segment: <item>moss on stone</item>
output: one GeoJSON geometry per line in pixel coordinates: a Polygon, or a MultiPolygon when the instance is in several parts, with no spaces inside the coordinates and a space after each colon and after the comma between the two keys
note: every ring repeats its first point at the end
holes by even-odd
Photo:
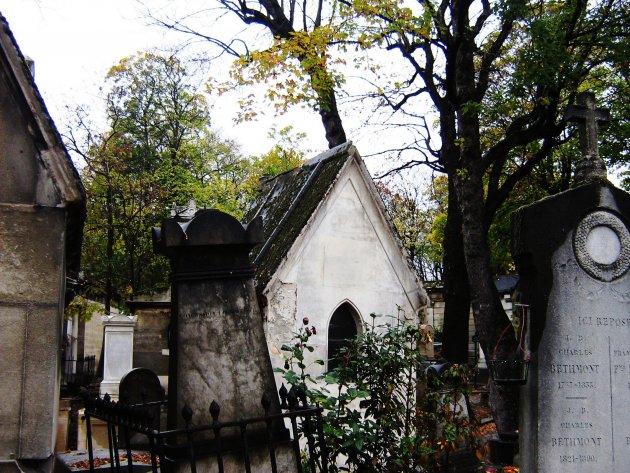
{"type": "Polygon", "coordinates": [[[349,146],[342,146],[335,152],[327,152],[301,166],[268,181],[264,184],[262,193],[254,209],[248,214],[248,221],[259,214],[263,219],[264,242],[252,248],[251,257],[256,266],[256,284],[258,292],[264,290],[269,281],[290,249],[330,190],[349,155],[349,146]]]}

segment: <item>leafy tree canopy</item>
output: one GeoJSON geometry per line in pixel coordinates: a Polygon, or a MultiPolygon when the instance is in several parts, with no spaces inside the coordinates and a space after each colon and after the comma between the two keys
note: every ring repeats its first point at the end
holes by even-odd
{"type": "Polygon", "coordinates": [[[77,109],[74,123],[65,135],[68,147],[83,159],[82,177],[88,193],[88,215],[85,229],[83,251],[83,266],[91,296],[99,295],[105,298],[107,311],[112,301],[120,305],[128,297],[168,288],[168,266],[164,259],[154,255],[150,238],[150,227],[160,225],[174,204],[183,204],[193,197],[199,207],[213,207],[241,218],[252,196],[252,181],[264,173],[282,172],[285,167],[299,164],[300,154],[290,148],[292,136],[289,130],[283,130],[284,139],[266,155],[252,161],[243,157],[235,143],[221,138],[210,126],[210,114],[205,100],[183,63],[175,56],[164,56],[149,52],[123,59],[109,71],[105,79],[105,98],[107,106],[107,127],[101,131],[91,124],[84,109],[77,109]]]}
{"type": "MultiPolygon", "coordinates": [[[[246,25],[256,25],[271,35],[265,50],[247,49],[240,54],[236,69],[251,68],[253,76],[275,80],[281,70],[288,71],[288,77],[311,87],[331,147],[344,135],[330,132],[343,129],[336,99],[349,76],[338,77],[337,66],[357,62],[364,83],[371,85],[364,93],[365,104],[395,113],[388,120],[413,132],[414,142],[391,146],[403,161],[397,169],[424,164],[447,175],[447,210],[443,241],[446,311],[445,320],[456,321],[444,333],[459,339],[452,344],[445,339],[444,353],[454,362],[466,357],[466,327],[471,300],[480,343],[488,357],[507,321],[494,287],[490,235],[493,223],[530,174],[549,189],[566,184],[566,173],[572,158],[564,111],[580,90],[592,90],[611,100],[627,96],[627,78],[628,14],[623,0],[572,1],[432,0],[415,3],[386,0],[337,0],[310,2],[263,0],[216,0],[216,5],[246,25]],[[386,56],[387,67],[374,67],[375,59],[386,56]],[[463,347],[452,353],[450,346],[463,347]],[[555,156],[562,161],[550,163],[555,156]],[[569,146],[555,153],[563,144],[569,146]]],[[[500,433],[514,428],[515,407],[514,397],[504,390],[493,394],[497,423],[500,433]]],[[[615,145],[615,139],[610,140],[611,159],[626,160],[625,145],[615,145]]],[[[503,338],[497,354],[508,355],[515,347],[515,340],[503,338]]],[[[235,54],[234,42],[218,42],[209,35],[188,29],[235,54]]],[[[274,92],[269,96],[290,102],[292,94],[274,92]]],[[[182,22],[165,22],[166,26],[181,30],[182,22]]]]}

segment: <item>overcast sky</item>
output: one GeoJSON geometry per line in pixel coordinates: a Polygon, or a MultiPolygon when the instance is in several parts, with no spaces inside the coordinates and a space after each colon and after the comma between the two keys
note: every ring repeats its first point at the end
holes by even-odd
{"type": "MultiPolygon", "coordinates": [[[[101,99],[99,87],[108,69],[122,58],[143,50],[181,43],[182,38],[176,37],[162,29],[149,25],[141,5],[133,0],[1,0],[0,11],[7,20],[22,52],[34,60],[36,83],[58,128],[62,131],[67,122],[66,108],[82,104],[97,105],[101,99]]],[[[274,125],[277,129],[292,123],[297,131],[309,132],[304,148],[318,151],[326,149],[323,131],[315,113],[297,110],[285,117],[275,117],[272,110],[255,123],[235,125],[233,121],[236,110],[235,96],[211,99],[213,125],[222,135],[237,140],[246,154],[258,154],[267,150],[273,145],[267,137],[268,130],[274,125]]],[[[160,3],[160,0],[149,0],[149,3],[160,3]]]]}

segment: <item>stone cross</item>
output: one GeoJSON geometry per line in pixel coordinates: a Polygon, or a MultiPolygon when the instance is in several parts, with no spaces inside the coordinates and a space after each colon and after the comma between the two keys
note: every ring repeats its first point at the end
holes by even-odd
{"type": "Polygon", "coordinates": [[[577,95],[577,103],[568,107],[565,117],[570,121],[578,123],[581,152],[582,156],[577,166],[575,175],[576,185],[584,184],[595,180],[606,179],[607,175],[605,165],[598,155],[598,123],[605,123],[611,121],[610,111],[606,109],[596,108],[595,97],[593,93],[587,92],[582,92],[577,95]]]}

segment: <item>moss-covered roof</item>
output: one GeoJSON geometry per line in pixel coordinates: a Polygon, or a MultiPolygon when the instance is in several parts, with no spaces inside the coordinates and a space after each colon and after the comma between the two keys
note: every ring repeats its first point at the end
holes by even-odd
{"type": "Polygon", "coordinates": [[[261,216],[263,221],[264,241],[252,249],[251,258],[256,268],[256,286],[259,291],[264,290],[276,270],[331,188],[343,166],[350,156],[354,147],[348,142],[323,153],[308,161],[301,166],[268,180],[262,184],[261,193],[253,208],[245,218],[250,221],[257,216],[261,216]]]}

